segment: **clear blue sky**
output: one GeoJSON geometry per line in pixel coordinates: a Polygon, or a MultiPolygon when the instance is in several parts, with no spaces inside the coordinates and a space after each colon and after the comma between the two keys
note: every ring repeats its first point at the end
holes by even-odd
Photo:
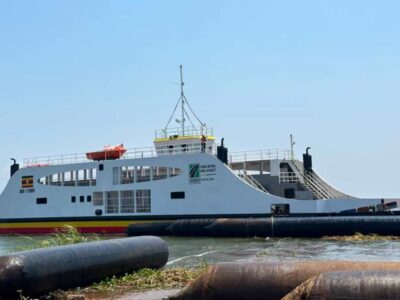
{"type": "Polygon", "coordinates": [[[311,145],[315,169],[337,187],[357,196],[400,197],[399,119],[400,31],[400,2],[396,1],[122,1],[28,1],[1,1],[0,9],[0,189],[8,179],[10,157],[21,158],[54,154],[82,152],[122,142],[129,147],[151,146],[155,130],[165,125],[179,95],[178,66],[183,63],[187,97],[203,120],[214,127],[217,137],[224,137],[231,151],[289,147],[289,134],[293,133],[296,140],[296,152],[299,157],[306,147],[311,145]]]}

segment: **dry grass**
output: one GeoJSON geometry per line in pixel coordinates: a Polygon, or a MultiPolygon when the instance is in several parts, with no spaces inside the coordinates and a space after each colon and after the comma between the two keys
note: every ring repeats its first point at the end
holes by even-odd
{"type": "Polygon", "coordinates": [[[353,235],[349,236],[325,236],[321,239],[328,240],[337,241],[356,242],[361,241],[359,242],[368,241],[373,241],[394,240],[400,240],[400,236],[384,236],[376,234],[369,234],[365,235],[357,232],[353,235]]]}

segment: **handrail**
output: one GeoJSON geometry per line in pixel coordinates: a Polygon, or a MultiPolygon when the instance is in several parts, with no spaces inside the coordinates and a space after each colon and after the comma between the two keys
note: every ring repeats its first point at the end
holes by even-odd
{"type": "Polygon", "coordinates": [[[312,173],[306,171],[305,173],[304,168],[299,162],[298,160],[295,156],[292,161],[293,165],[298,172],[298,174],[300,181],[312,191],[315,193],[318,198],[323,199],[336,198],[336,196],[328,187],[324,186],[321,185],[318,181],[314,179],[312,173]]]}
{"type": "Polygon", "coordinates": [[[238,170],[238,173],[239,177],[243,178],[244,180],[252,186],[260,190],[265,193],[269,193],[258,181],[251,176],[247,175],[246,172],[242,171],[243,170],[238,170]]]}
{"type": "MultiPolygon", "coordinates": [[[[119,158],[120,160],[124,159],[128,159],[147,158],[159,156],[174,155],[185,154],[202,153],[202,146],[197,144],[187,144],[185,148],[163,149],[155,149],[154,147],[128,148],[124,155],[119,158]]],[[[85,153],[75,153],[73,154],[69,154],[35,157],[27,158],[23,159],[23,166],[27,167],[54,165],[69,164],[90,162],[94,161],[87,158],[85,153]]],[[[215,153],[215,146],[211,149],[204,149],[205,153],[211,154],[215,153]]]]}
{"type": "Polygon", "coordinates": [[[275,159],[288,160],[290,159],[291,155],[289,150],[275,149],[267,149],[265,150],[256,150],[236,152],[231,152],[229,156],[229,163],[233,163],[251,161],[258,161],[275,159]]]}
{"type": "Polygon", "coordinates": [[[171,136],[200,136],[204,134],[204,135],[209,136],[213,136],[213,128],[209,128],[205,126],[189,126],[184,128],[184,132],[182,132],[182,127],[169,128],[156,130],[155,133],[155,138],[157,139],[164,138],[168,138],[171,136]]]}

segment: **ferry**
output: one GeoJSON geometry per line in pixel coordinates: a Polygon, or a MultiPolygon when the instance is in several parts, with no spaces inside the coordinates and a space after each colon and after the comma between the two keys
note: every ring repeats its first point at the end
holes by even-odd
{"type": "Polygon", "coordinates": [[[218,143],[212,129],[200,120],[191,107],[184,93],[181,66],[180,71],[180,97],[166,126],[155,132],[153,148],[126,148],[122,145],[79,154],[40,157],[23,159],[21,167],[14,158],[10,170],[10,178],[4,190],[0,195],[0,234],[45,234],[53,232],[67,224],[77,227],[83,233],[123,234],[129,224],[171,221],[181,219],[220,218],[253,218],[275,216],[306,216],[369,213],[396,210],[398,201],[383,199],[362,199],[351,196],[330,185],[312,167],[312,159],[308,148],[301,161],[295,156],[292,137],[289,150],[276,149],[241,152],[228,152],[223,139],[218,143]],[[173,118],[177,113],[178,128],[171,125],[173,118]]]}

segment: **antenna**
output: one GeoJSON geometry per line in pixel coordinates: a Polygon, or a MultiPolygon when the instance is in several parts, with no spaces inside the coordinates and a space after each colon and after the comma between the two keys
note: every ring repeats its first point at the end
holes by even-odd
{"type": "Polygon", "coordinates": [[[184,136],[185,126],[185,107],[184,109],[185,102],[185,98],[184,94],[183,89],[184,84],[183,79],[182,65],[180,65],[180,77],[181,95],[180,97],[181,101],[181,120],[182,132],[182,136],[184,136]]]}
{"type": "Polygon", "coordinates": [[[184,93],[183,86],[184,88],[183,73],[183,67],[184,66],[180,65],[180,83],[181,91],[180,96],[171,116],[164,129],[165,132],[167,132],[168,127],[176,112],[178,108],[179,104],[180,104],[181,108],[181,119],[176,119],[176,122],[180,124],[181,126],[182,136],[186,135],[185,134],[185,123],[186,121],[185,116],[186,116],[194,128],[194,125],[189,115],[190,112],[196,119],[199,123],[202,131],[206,124],[202,122],[201,121],[197,116],[191,107],[191,106],[184,93]],[[187,112],[185,106],[186,104],[189,109],[187,112]]]}
{"type": "Polygon", "coordinates": [[[290,134],[290,138],[291,150],[291,160],[294,160],[294,149],[295,141],[293,140],[293,136],[294,135],[290,134]]]}

